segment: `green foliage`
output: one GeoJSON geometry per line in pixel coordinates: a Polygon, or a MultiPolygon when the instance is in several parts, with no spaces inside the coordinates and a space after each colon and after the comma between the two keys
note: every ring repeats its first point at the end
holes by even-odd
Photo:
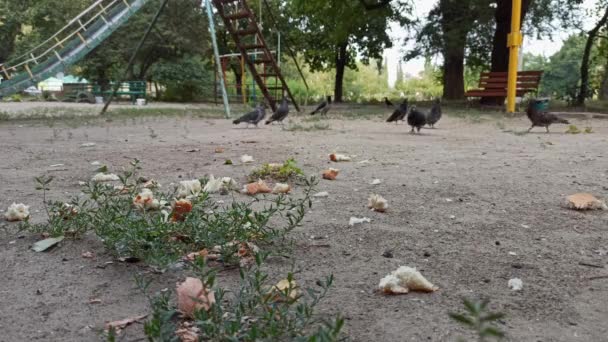
{"type": "Polygon", "coordinates": [[[186,57],[173,61],[162,60],[154,66],[150,72],[150,79],[160,84],[165,85],[166,89],[162,98],[166,101],[189,102],[198,99],[202,94],[211,94],[213,86],[213,75],[211,66],[196,57],[186,57]]]}
{"type": "MultiPolygon", "coordinates": [[[[311,205],[309,199],[315,180],[304,180],[304,194],[302,198],[294,199],[283,196],[255,198],[247,202],[235,201],[223,207],[210,200],[208,194],[204,193],[192,200],[193,209],[184,219],[173,222],[169,219],[172,209],[154,210],[144,210],[133,205],[133,199],[141,192],[141,184],[136,181],[139,165],[137,161],[132,163],[132,167],[119,176],[121,185],[117,187],[101,183],[90,182],[81,190],[85,195],[85,199],[74,198],[67,204],[59,202],[49,203],[49,221],[39,224],[24,223],[22,229],[38,233],[45,232],[55,236],[78,237],[89,231],[94,232],[103,242],[105,247],[117,257],[137,258],[155,266],[163,267],[178,260],[189,253],[216,246],[228,246],[235,241],[244,242],[254,242],[262,248],[274,242],[283,241],[287,233],[296,227],[303,219],[306,206],[311,205]]],[[[39,178],[37,188],[43,191],[43,201],[47,203],[45,195],[51,180],[46,178],[39,178]]],[[[154,198],[162,202],[173,198],[176,194],[154,191],[154,198]]],[[[232,263],[233,247],[227,247],[222,250],[224,263],[232,263]]],[[[289,164],[291,170],[296,170],[295,165],[289,164]]]]}
{"type": "Polygon", "coordinates": [[[496,313],[490,312],[488,308],[489,300],[475,301],[464,299],[465,313],[450,313],[449,315],[453,320],[476,334],[479,342],[487,341],[490,338],[494,338],[499,340],[505,337],[505,333],[495,326],[496,322],[501,320],[506,316],[502,313],[496,313]]]}
{"type": "Polygon", "coordinates": [[[260,168],[252,171],[248,177],[249,181],[252,182],[258,181],[260,179],[268,179],[268,178],[279,181],[283,181],[294,180],[294,178],[298,178],[304,175],[304,172],[298,167],[295,159],[291,158],[286,161],[281,165],[273,164],[265,164],[260,168]]]}
{"type": "MultiPolygon", "coordinates": [[[[230,292],[220,288],[214,288],[216,274],[212,271],[207,271],[203,261],[199,259],[194,265],[197,276],[207,287],[214,290],[216,302],[208,311],[202,309],[194,313],[194,320],[190,323],[199,330],[199,341],[310,341],[327,342],[338,341],[345,321],[338,316],[332,322],[317,318],[316,307],[326,296],[333,283],[333,276],[329,277],[323,281],[317,281],[317,288],[307,288],[303,294],[297,295],[302,290],[291,286],[283,291],[274,290],[268,275],[261,268],[267,256],[259,254],[255,266],[248,270],[241,269],[239,289],[230,292]]],[[[150,299],[152,310],[152,319],[145,323],[144,329],[149,341],[178,341],[175,333],[176,309],[170,305],[169,295],[165,293],[150,299]]],[[[293,274],[289,274],[287,280],[293,285],[293,274]]],[[[147,292],[146,284],[139,286],[147,292]]]]}

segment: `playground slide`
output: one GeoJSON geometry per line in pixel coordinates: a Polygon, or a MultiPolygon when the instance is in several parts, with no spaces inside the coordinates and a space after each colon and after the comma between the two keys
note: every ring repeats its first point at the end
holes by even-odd
{"type": "Polygon", "coordinates": [[[77,62],[83,58],[105,40],[117,29],[126,22],[150,0],[97,0],[88,8],[72,20],[62,29],[42,44],[19,57],[0,66],[0,74],[3,78],[0,88],[0,97],[7,96],[21,91],[61,72],[67,67],[77,62]]]}

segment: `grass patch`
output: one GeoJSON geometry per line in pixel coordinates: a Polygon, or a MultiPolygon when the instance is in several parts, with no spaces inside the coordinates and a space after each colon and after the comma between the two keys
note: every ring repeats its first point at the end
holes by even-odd
{"type": "Polygon", "coordinates": [[[259,169],[253,170],[248,177],[249,182],[254,182],[260,179],[271,179],[283,182],[296,179],[295,178],[304,176],[304,172],[298,167],[295,159],[291,158],[286,161],[282,164],[266,164],[262,165],[259,169]]]}
{"type": "Polygon", "coordinates": [[[297,199],[281,195],[256,198],[243,202],[233,200],[232,204],[221,206],[203,192],[191,198],[191,211],[181,216],[180,220],[174,220],[178,207],[170,205],[176,196],[176,191],[168,192],[152,191],[153,198],[160,203],[159,210],[145,209],[134,205],[134,200],[142,191],[142,183],[138,181],[139,162],[135,161],[129,169],[120,175],[120,185],[116,187],[105,183],[89,182],[83,187],[84,198],[74,198],[67,202],[48,202],[46,198],[52,179],[39,177],[37,187],[42,193],[49,221],[41,224],[24,223],[21,228],[34,233],[45,233],[53,237],[63,236],[71,238],[77,238],[88,232],[93,232],[102,240],[106,249],[118,258],[130,258],[143,261],[152,266],[163,268],[181,259],[189,253],[219,247],[221,254],[220,260],[225,264],[239,264],[235,254],[239,248],[239,243],[254,243],[262,250],[275,251],[286,246],[286,235],[303,221],[307,207],[311,206],[310,196],[316,181],[312,179],[305,180],[303,197],[297,199]]]}
{"type": "MultiPolygon", "coordinates": [[[[273,287],[274,283],[270,282],[268,274],[261,270],[266,256],[258,255],[255,266],[248,270],[241,270],[238,290],[228,291],[215,286],[215,271],[208,272],[203,261],[199,259],[195,264],[196,278],[200,279],[206,289],[214,292],[215,302],[207,309],[202,308],[195,311],[192,318],[180,318],[176,307],[172,305],[171,296],[166,292],[153,296],[148,295],[152,311],[152,318],[144,324],[144,331],[149,341],[177,341],[186,331],[202,341],[338,341],[345,321],[338,316],[329,321],[319,318],[315,311],[316,307],[326,296],[333,283],[333,277],[317,281],[317,286],[302,291],[297,285],[292,274],[288,274],[286,281],[289,286],[280,291],[273,287]]],[[[137,284],[147,295],[148,291],[148,284],[140,279],[137,284]]]]}

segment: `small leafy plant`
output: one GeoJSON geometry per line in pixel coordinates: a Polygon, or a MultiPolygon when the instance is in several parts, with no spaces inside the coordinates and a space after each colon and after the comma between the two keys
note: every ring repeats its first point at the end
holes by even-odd
{"type": "Polygon", "coordinates": [[[473,331],[477,336],[479,342],[483,342],[488,341],[491,337],[499,340],[505,337],[505,333],[495,326],[495,322],[499,321],[506,316],[502,313],[496,313],[490,312],[488,308],[489,300],[473,301],[464,298],[465,313],[449,313],[449,315],[452,319],[468,329],[473,331]]]}
{"type": "Polygon", "coordinates": [[[564,133],[571,134],[580,134],[581,132],[579,128],[575,125],[569,125],[569,126],[566,132],[564,133]]]}
{"type": "Polygon", "coordinates": [[[278,164],[266,164],[262,165],[262,167],[251,172],[247,179],[251,182],[254,182],[260,179],[273,179],[273,180],[285,182],[304,175],[304,172],[298,167],[295,159],[291,158],[284,162],[282,165],[278,164]]]}
{"type": "MultiPolygon", "coordinates": [[[[54,237],[61,236],[78,238],[87,232],[94,232],[102,241],[107,250],[119,258],[142,260],[153,266],[164,267],[179,260],[188,254],[206,249],[221,249],[221,261],[225,264],[239,263],[233,256],[238,248],[238,243],[253,243],[262,249],[275,250],[285,245],[286,235],[302,222],[307,208],[312,205],[310,198],[316,179],[305,179],[303,198],[295,198],[282,195],[249,199],[245,203],[233,199],[231,204],[221,205],[214,201],[204,192],[190,199],[191,210],[174,220],[175,214],[171,202],[175,203],[175,193],[149,190],[160,207],[155,209],[138,207],[133,203],[142,190],[142,184],[138,181],[139,162],[135,160],[128,170],[119,175],[120,186],[90,181],[83,187],[84,199],[74,198],[67,203],[46,201],[46,195],[53,178],[39,178],[37,188],[42,191],[49,218],[47,222],[40,224],[23,223],[22,229],[37,233],[45,233],[54,237]]],[[[202,179],[203,185],[207,179],[202,179]]]]}
{"type": "MultiPolygon", "coordinates": [[[[317,288],[307,288],[302,295],[299,289],[291,286],[279,291],[271,285],[268,275],[261,269],[267,255],[259,253],[256,257],[256,264],[248,270],[241,269],[238,290],[230,291],[215,287],[215,271],[208,271],[203,260],[199,258],[195,263],[195,272],[204,284],[214,292],[215,302],[208,310],[202,309],[197,310],[191,319],[180,316],[176,307],[171,306],[170,295],[165,293],[155,297],[149,297],[153,311],[152,319],[145,323],[145,332],[149,341],[172,341],[187,333],[201,341],[310,341],[329,342],[338,340],[344,323],[340,316],[328,321],[317,317],[315,308],[326,296],[333,283],[333,277],[329,276],[323,281],[317,281],[317,288]],[[293,295],[297,291],[299,295],[293,295]]],[[[140,288],[147,292],[147,284],[140,280],[140,288]]],[[[296,284],[291,273],[286,280],[291,284],[296,284]]]]}

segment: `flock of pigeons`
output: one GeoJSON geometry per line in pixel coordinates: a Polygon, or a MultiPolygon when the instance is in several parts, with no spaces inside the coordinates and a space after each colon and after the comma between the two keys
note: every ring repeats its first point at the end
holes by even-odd
{"type": "MultiPolygon", "coordinates": [[[[416,109],[415,105],[408,109],[408,100],[406,99],[395,109],[392,115],[388,118],[387,122],[392,122],[405,121],[406,116],[408,124],[412,127],[411,134],[416,131],[420,132],[421,128],[428,124],[432,129],[442,116],[442,111],[439,98],[436,100],[430,112],[426,114],[416,109]]],[[[237,125],[242,123],[246,123],[248,128],[251,123],[257,128],[259,123],[265,119],[267,105],[261,102],[254,110],[233,121],[233,124],[237,125]]],[[[273,115],[266,121],[266,125],[276,122],[283,124],[283,120],[288,116],[290,110],[288,101],[284,96],[281,103],[273,115]]],[[[332,97],[328,95],[325,100],[317,106],[315,110],[310,113],[310,115],[320,114],[325,117],[332,107],[332,97]]],[[[393,107],[393,104],[385,97],[385,102],[387,106],[393,107]]]]}
{"type": "MultiPolygon", "coordinates": [[[[408,108],[408,100],[404,99],[402,103],[397,107],[395,109],[391,116],[387,120],[387,122],[395,122],[396,124],[400,121],[405,121],[406,117],[408,123],[412,128],[410,133],[414,133],[416,131],[419,133],[424,126],[428,125],[432,128],[434,128],[435,124],[442,118],[442,111],[440,99],[436,99],[429,113],[425,113],[417,109],[415,105],[408,108]]],[[[395,107],[389,99],[385,97],[385,104],[389,107],[395,107]]]]}
{"type": "MultiPolygon", "coordinates": [[[[387,122],[395,122],[397,125],[399,121],[407,121],[411,129],[410,133],[420,132],[423,127],[429,125],[432,129],[442,117],[441,101],[436,99],[430,111],[425,113],[417,109],[415,105],[409,106],[407,98],[402,103],[394,109],[393,113],[387,120],[387,122]]],[[[543,100],[534,99],[529,102],[527,109],[527,115],[532,124],[528,132],[535,127],[545,127],[547,132],[549,132],[549,126],[554,123],[570,124],[567,120],[560,118],[554,114],[541,110],[543,100]]],[[[254,110],[233,121],[235,125],[242,123],[247,123],[247,128],[251,124],[257,127],[260,122],[265,119],[267,105],[261,102],[254,110]]],[[[273,115],[266,121],[266,125],[276,122],[283,124],[283,120],[288,116],[290,110],[288,101],[284,96],[281,103],[273,115]]],[[[332,107],[332,99],[329,95],[310,115],[320,114],[325,117],[332,107]]],[[[389,99],[385,97],[385,104],[389,107],[395,107],[389,99]]]]}

